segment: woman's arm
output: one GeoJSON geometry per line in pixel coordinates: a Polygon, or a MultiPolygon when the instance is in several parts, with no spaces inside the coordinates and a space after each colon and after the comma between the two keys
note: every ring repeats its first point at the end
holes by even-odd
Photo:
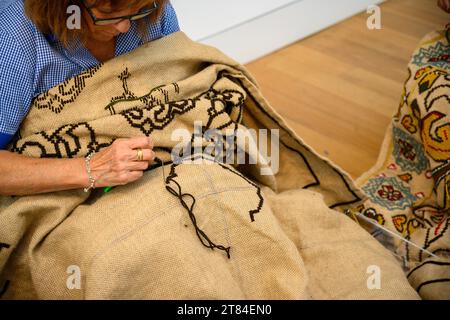
{"type": "Polygon", "coordinates": [[[86,187],[88,183],[87,173],[85,168],[83,159],[43,159],[31,158],[6,151],[0,151],[0,195],[24,195],[41,193],[86,187]]]}
{"type": "MultiPolygon", "coordinates": [[[[89,186],[89,181],[84,158],[70,159],[50,159],[32,158],[2,150],[0,154],[0,194],[8,196],[15,195],[27,195],[82,188],[89,186]]],[[[150,161],[154,159],[153,145],[151,139],[147,137],[139,137],[130,139],[118,139],[109,147],[94,155],[91,161],[91,174],[96,180],[95,187],[100,187],[122,185],[138,180],[143,175],[143,171],[147,169],[150,161]],[[137,161],[137,148],[143,149],[144,161],[137,161]]]]}

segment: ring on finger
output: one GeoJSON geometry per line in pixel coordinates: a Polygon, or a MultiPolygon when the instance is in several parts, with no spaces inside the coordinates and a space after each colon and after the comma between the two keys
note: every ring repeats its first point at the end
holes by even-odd
{"type": "Polygon", "coordinates": [[[138,149],[137,150],[137,160],[139,161],[143,161],[144,157],[144,154],[142,149],[140,148],[138,149]]]}

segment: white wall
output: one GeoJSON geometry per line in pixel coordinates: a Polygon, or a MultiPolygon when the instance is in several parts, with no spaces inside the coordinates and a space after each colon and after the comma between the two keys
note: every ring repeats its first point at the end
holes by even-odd
{"type": "Polygon", "coordinates": [[[194,40],[217,47],[241,63],[246,63],[265,55],[310,35],[360,12],[365,11],[369,5],[379,3],[384,0],[171,0],[179,19],[181,29],[194,40]]]}

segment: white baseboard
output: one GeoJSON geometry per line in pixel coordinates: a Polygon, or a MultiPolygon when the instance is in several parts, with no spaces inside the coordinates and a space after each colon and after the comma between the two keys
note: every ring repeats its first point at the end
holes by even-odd
{"type": "Polygon", "coordinates": [[[241,1],[229,0],[225,1],[219,0],[172,0],[180,22],[181,29],[194,40],[204,43],[218,48],[241,63],[247,63],[313,34],[358,13],[365,11],[369,5],[380,3],[384,0],[272,0],[247,0],[241,1]]]}

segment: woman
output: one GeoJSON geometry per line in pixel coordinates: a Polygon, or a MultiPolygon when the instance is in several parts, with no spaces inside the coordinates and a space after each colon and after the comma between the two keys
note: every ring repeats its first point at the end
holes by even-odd
{"type": "Polygon", "coordinates": [[[147,137],[139,137],[128,139],[118,139],[109,147],[94,155],[85,159],[40,159],[30,158],[4,150],[20,126],[34,97],[73,76],[89,68],[135,49],[143,43],[157,39],[179,30],[176,14],[168,0],[6,0],[1,0],[0,9],[0,195],[26,195],[73,189],[122,185],[138,180],[154,158],[152,140],[147,137]],[[72,5],[76,5],[81,11],[79,29],[69,28],[68,18],[77,20],[72,5]]]}

